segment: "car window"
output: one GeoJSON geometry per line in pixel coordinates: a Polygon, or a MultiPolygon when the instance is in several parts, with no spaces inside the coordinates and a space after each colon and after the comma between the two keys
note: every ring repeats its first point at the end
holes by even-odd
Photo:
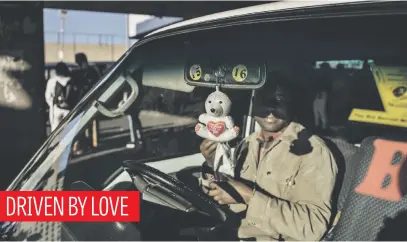
{"type": "MultiPolygon", "coordinates": [[[[399,119],[404,117],[399,109],[386,110],[384,106],[385,101],[379,92],[378,81],[373,72],[374,68],[391,68],[396,70],[398,76],[391,78],[392,72],[387,77],[386,82],[398,82],[385,88],[393,88],[389,93],[399,88],[400,95],[404,95],[407,77],[405,73],[406,64],[399,61],[385,61],[381,58],[367,59],[344,59],[338,60],[316,59],[300,62],[290,62],[286,64],[289,68],[279,70],[290,83],[291,89],[295,93],[297,107],[296,111],[297,121],[320,136],[343,139],[354,144],[358,144],[367,137],[385,135],[401,135],[406,133],[405,125],[400,121],[387,122],[379,119],[386,119],[386,115],[379,115],[386,113],[390,115],[388,119],[399,119]],[[355,118],[355,113],[352,117],[352,112],[367,114],[366,118],[355,118]]],[[[402,105],[403,96],[396,102],[402,105]]],[[[256,126],[256,130],[260,130],[260,126],[256,126]]]]}
{"type": "Polygon", "coordinates": [[[319,60],[311,61],[312,64],[306,67],[294,67],[293,73],[297,82],[308,83],[302,87],[302,107],[298,114],[301,123],[308,127],[313,128],[320,135],[344,139],[352,143],[359,143],[368,136],[383,135],[383,131],[387,132],[391,129],[405,130],[401,128],[385,126],[379,122],[375,124],[349,120],[352,111],[358,109],[378,111],[385,112],[372,69],[376,64],[380,64],[380,59],[364,59],[354,60],[350,59],[334,60],[319,60]],[[322,131],[323,122],[327,123],[324,131],[322,131]],[[326,96],[322,97],[323,92],[326,96]]]}

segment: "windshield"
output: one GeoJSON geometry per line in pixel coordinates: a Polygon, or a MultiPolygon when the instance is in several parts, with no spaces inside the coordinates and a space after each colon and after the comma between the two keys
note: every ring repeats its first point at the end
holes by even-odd
{"type": "MultiPolygon", "coordinates": [[[[407,63],[402,53],[405,43],[404,36],[397,32],[388,32],[386,28],[402,21],[402,16],[383,16],[358,18],[262,23],[199,31],[158,39],[134,48],[127,52],[70,114],[44,145],[15,182],[13,189],[49,189],[43,181],[46,174],[56,180],[61,178],[60,189],[69,189],[73,181],[84,180],[97,189],[102,189],[104,182],[120,168],[124,160],[139,160],[145,162],[160,161],[199,153],[199,146],[202,140],[194,131],[199,115],[205,112],[204,103],[207,96],[214,90],[210,88],[189,86],[184,80],[184,66],[190,56],[218,58],[225,57],[241,59],[254,58],[266,62],[268,73],[279,72],[292,87],[300,104],[297,109],[297,121],[310,129],[316,129],[322,135],[341,138],[356,144],[368,136],[381,134],[390,130],[405,131],[402,127],[348,120],[353,109],[385,111],[372,72],[372,66],[403,66],[407,63]],[[121,115],[112,117],[101,111],[100,104],[110,110],[118,110],[127,100],[132,101],[130,107],[121,115]],[[139,87],[138,97],[132,100],[132,85],[135,81],[139,87]],[[339,31],[335,26],[349,26],[339,31]]],[[[252,119],[246,119],[250,115],[251,90],[225,90],[233,102],[231,114],[236,124],[242,128],[252,119]]],[[[247,132],[242,133],[242,137],[255,131],[256,126],[254,122],[247,132]]],[[[196,163],[202,162],[201,158],[196,163]]]]}

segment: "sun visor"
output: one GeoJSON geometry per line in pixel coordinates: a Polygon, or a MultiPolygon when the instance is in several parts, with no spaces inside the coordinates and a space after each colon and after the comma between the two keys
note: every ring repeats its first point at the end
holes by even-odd
{"type": "Polygon", "coordinates": [[[186,59],[181,56],[177,55],[173,55],[172,58],[154,58],[154,61],[150,61],[146,63],[143,69],[143,84],[144,86],[160,88],[174,90],[188,93],[194,91],[194,86],[191,86],[186,83],[184,77],[184,67],[186,59]]]}

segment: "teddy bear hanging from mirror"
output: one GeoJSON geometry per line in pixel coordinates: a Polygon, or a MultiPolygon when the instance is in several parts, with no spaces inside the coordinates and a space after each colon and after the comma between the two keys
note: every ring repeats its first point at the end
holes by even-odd
{"type": "Polygon", "coordinates": [[[235,162],[231,157],[231,149],[228,143],[237,137],[240,131],[239,127],[235,126],[232,117],[228,115],[232,106],[232,102],[228,96],[220,90],[220,81],[225,75],[225,67],[219,67],[215,73],[217,80],[216,90],[210,94],[208,96],[205,102],[205,107],[206,113],[201,114],[199,117],[199,123],[196,125],[195,130],[196,134],[203,138],[218,142],[214,159],[214,170],[216,179],[223,179],[215,174],[222,173],[234,177],[235,162]]]}

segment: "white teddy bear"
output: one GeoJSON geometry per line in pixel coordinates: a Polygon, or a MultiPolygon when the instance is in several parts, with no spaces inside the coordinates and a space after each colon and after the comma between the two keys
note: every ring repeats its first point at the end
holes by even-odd
{"type": "Polygon", "coordinates": [[[239,129],[236,125],[235,127],[232,117],[228,115],[230,111],[231,107],[231,101],[228,96],[224,93],[217,90],[209,95],[205,103],[205,107],[206,113],[199,115],[199,122],[196,126],[195,130],[198,135],[203,138],[209,139],[218,142],[227,142],[232,140],[237,137],[239,133],[239,129]]]}
{"type": "Polygon", "coordinates": [[[206,100],[205,105],[206,113],[200,115],[198,119],[200,123],[196,124],[195,131],[200,137],[218,142],[215,158],[214,165],[215,170],[218,170],[226,174],[233,176],[234,172],[234,165],[230,157],[230,147],[225,143],[230,141],[237,137],[239,133],[239,128],[235,126],[232,117],[228,116],[231,108],[231,101],[226,94],[218,90],[211,93],[206,100]]]}

